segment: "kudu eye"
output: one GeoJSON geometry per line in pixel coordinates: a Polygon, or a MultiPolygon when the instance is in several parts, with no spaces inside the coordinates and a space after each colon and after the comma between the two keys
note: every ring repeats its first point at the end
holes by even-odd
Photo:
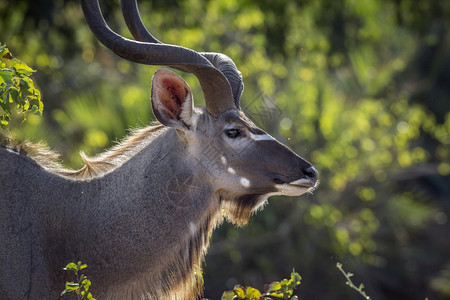
{"type": "Polygon", "coordinates": [[[234,139],[240,137],[241,135],[241,134],[240,130],[236,128],[231,128],[233,129],[227,129],[225,132],[228,138],[234,139]]]}

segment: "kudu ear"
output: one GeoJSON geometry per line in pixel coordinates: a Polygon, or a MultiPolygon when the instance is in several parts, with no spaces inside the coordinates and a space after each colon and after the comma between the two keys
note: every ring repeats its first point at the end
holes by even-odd
{"type": "Polygon", "coordinates": [[[164,125],[184,130],[188,129],[192,125],[193,103],[192,93],[188,84],[177,74],[167,69],[160,69],[155,72],[152,81],[152,87],[151,98],[152,108],[156,118],[164,125]]]}

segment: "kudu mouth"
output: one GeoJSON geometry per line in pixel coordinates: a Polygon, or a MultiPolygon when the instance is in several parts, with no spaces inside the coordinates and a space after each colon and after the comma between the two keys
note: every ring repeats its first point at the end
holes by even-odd
{"type": "Polygon", "coordinates": [[[282,175],[276,174],[275,173],[272,179],[272,181],[277,185],[285,185],[302,188],[314,188],[316,185],[318,181],[318,172],[314,167],[310,166],[310,167],[305,168],[302,170],[303,176],[304,177],[299,179],[293,180],[288,178],[282,175]]]}

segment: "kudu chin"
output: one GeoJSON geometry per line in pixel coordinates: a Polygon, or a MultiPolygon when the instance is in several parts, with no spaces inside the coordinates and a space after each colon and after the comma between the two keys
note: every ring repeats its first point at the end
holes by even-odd
{"type": "Polygon", "coordinates": [[[238,225],[244,225],[251,215],[261,207],[269,196],[276,195],[298,196],[313,189],[317,182],[317,171],[306,161],[252,123],[240,109],[240,99],[243,89],[242,76],[231,59],[220,53],[202,53],[178,46],[161,43],[146,30],[140,18],[135,1],[121,1],[125,21],[136,41],[130,40],[116,34],[105,24],[97,0],[81,0],[82,8],[88,24],[99,41],[123,58],[137,63],[166,66],[194,74],[199,80],[205,97],[206,107],[194,107],[193,96],[187,82],[169,69],[158,69],[152,80],[151,104],[155,115],[162,125],[136,130],[121,143],[105,153],[93,158],[83,157],[86,166],[77,171],[65,169],[57,163],[54,153],[45,148],[28,143],[4,143],[0,148],[0,240],[0,299],[58,299],[64,283],[63,267],[69,262],[81,260],[89,265],[89,274],[93,284],[92,293],[99,299],[194,299],[200,295],[202,289],[195,274],[202,262],[212,230],[225,218],[238,225]]]}

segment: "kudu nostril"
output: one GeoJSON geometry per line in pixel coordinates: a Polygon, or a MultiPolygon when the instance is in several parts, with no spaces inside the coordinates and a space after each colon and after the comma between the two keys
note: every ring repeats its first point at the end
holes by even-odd
{"type": "Polygon", "coordinates": [[[310,166],[312,167],[308,167],[302,170],[305,176],[309,179],[313,180],[317,180],[318,174],[318,172],[314,167],[310,166]]]}

